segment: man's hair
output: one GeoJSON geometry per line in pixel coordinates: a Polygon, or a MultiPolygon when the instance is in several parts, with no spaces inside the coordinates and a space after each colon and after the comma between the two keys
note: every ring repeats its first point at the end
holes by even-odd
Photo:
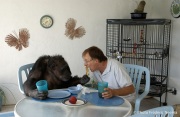
{"type": "Polygon", "coordinates": [[[82,54],[82,56],[84,56],[88,53],[92,59],[98,59],[99,61],[100,62],[108,60],[107,59],[107,58],[102,51],[102,50],[95,46],[91,46],[93,47],[90,47],[85,50],[84,51],[82,54]]]}

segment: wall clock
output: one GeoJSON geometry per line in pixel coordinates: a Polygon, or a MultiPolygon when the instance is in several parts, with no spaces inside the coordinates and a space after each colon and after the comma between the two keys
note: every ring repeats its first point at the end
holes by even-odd
{"type": "Polygon", "coordinates": [[[53,24],[53,18],[52,17],[48,15],[45,15],[41,17],[40,22],[41,26],[45,28],[50,28],[53,24]]]}
{"type": "Polygon", "coordinates": [[[180,17],[180,0],[173,0],[173,2],[172,2],[170,10],[173,17],[176,18],[180,17]]]}

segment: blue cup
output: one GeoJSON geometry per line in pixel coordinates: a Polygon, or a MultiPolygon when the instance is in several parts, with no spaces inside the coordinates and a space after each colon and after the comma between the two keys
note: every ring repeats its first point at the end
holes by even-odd
{"type": "Polygon", "coordinates": [[[104,92],[106,91],[103,89],[108,87],[108,82],[98,82],[98,94],[100,98],[104,98],[102,96],[103,91],[104,92]]]}
{"type": "Polygon", "coordinates": [[[48,85],[46,80],[38,80],[40,81],[36,82],[36,86],[38,91],[41,92],[47,92],[48,90],[48,85]]]}

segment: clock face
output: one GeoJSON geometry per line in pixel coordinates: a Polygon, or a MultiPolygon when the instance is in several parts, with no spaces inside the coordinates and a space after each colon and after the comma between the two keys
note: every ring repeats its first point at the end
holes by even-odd
{"type": "Polygon", "coordinates": [[[180,0],[173,0],[172,5],[171,3],[171,8],[170,8],[172,16],[176,18],[180,17],[180,0]]]}
{"type": "Polygon", "coordinates": [[[53,25],[53,21],[52,17],[48,15],[45,15],[41,17],[40,22],[41,26],[45,28],[49,28],[53,25]]]}

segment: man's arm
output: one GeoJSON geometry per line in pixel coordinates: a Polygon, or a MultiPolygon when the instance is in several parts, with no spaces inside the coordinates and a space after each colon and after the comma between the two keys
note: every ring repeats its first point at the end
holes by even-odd
{"type": "Polygon", "coordinates": [[[115,89],[105,88],[106,92],[102,93],[102,97],[107,98],[111,98],[113,96],[125,96],[131,94],[135,92],[135,89],[133,85],[133,84],[126,87],[118,89],[115,89]]]}

